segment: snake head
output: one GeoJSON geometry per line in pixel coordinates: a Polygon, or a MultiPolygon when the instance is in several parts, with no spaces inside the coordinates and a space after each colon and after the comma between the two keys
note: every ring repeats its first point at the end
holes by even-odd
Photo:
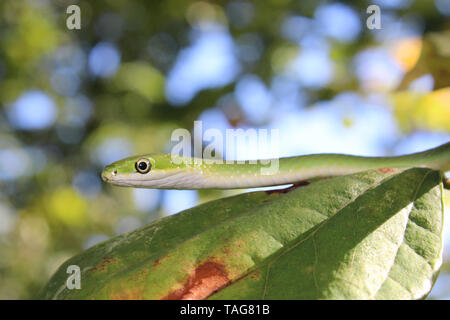
{"type": "Polygon", "coordinates": [[[172,158],[172,154],[147,154],[149,155],[144,155],[129,157],[115,162],[105,167],[101,174],[102,179],[106,182],[120,186],[130,186],[146,188],[164,188],[164,185],[170,182],[173,184],[174,176],[175,174],[180,172],[186,166],[182,163],[175,163],[172,158]]]}

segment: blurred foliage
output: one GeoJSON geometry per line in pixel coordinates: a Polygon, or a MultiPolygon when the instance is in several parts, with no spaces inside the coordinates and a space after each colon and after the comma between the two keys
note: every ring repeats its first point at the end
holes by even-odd
{"type": "MultiPolygon", "coordinates": [[[[407,73],[399,87],[399,89],[406,89],[411,82],[416,79],[427,74],[431,74],[435,81],[434,88],[438,89],[450,86],[450,30],[438,33],[430,33],[425,36],[420,47],[421,47],[419,60],[413,64],[414,68],[407,73]]],[[[409,52],[410,55],[416,56],[415,52],[417,51],[412,44],[403,50],[404,51],[409,52]]]]}
{"type": "MultiPolygon", "coordinates": [[[[298,105],[298,109],[311,108],[344,92],[355,92],[365,99],[376,97],[390,102],[385,106],[394,116],[402,132],[385,146],[387,154],[400,142],[418,131],[450,132],[449,65],[449,19],[430,1],[408,1],[408,6],[397,8],[382,8],[384,29],[372,31],[365,27],[367,0],[334,2],[352,9],[360,21],[360,31],[354,38],[341,40],[342,34],[322,33],[317,9],[333,1],[243,1],[239,0],[200,2],[177,0],[155,1],[84,1],[16,0],[0,1],[0,298],[32,298],[59,265],[70,256],[107,237],[134,229],[169,213],[163,202],[170,194],[159,192],[140,193],[135,190],[110,187],[101,183],[99,175],[103,165],[112,159],[133,154],[166,151],[174,128],[192,128],[194,120],[213,108],[218,109],[231,127],[263,126],[282,111],[282,106],[274,103],[269,106],[270,116],[260,120],[249,115],[240,101],[223,99],[237,90],[239,75],[254,74],[269,88],[277,76],[302,77],[302,66],[297,66],[299,54],[308,54],[308,42],[319,47],[312,56],[324,48],[328,48],[333,71],[329,81],[315,85],[303,85],[301,93],[306,105],[298,105]],[[173,103],[167,89],[176,67],[202,33],[218,31],[230,35],[235,45],[232,52],[237,58],[227,69],[238,66],[235,76],[216,85],[207,82],[183,104],[173,103]],[[358,73],[354,63],[360,54],[381,48],[387,52],[402,77],[391,83],[370,73],[369,67],[358,73]],[[81,30],[68,30],[66,8],[75,2],[81,9],[81,30]],[[399,23],[403,29],[409,24],[418,25],[416,34],[391,37],[399,23]],[[428,75],[432,81],[431,90],[414,90],[414,81],[428,75]],[[306,29],[298,30],[296,23],[306,23],[306,29]]],[[[224,196],[224,191],[201,191],[197,200],[201,202],[224,196]]],[[[214,67],[204,62],[192,69],[190,74],[205,72],[214,67]]],[[[187,77],[178,79],[183,84],[175,92],[182,92],[192,81],[187,77]]],[[[342,124],[351,130],[354,119],[345,116],[342,124]]]]}
{"type": "Polygon", "coordinates": [[[448,88],[439,89],[429,93],[423,93],[404,91],[393,94],[393,103],[399,124],[404,131],[411,131],[415,129],[421,129],[434,128],[440,130],[450,131],[450,110],[449,106],[450,96],[450,87],[448,88]]]}

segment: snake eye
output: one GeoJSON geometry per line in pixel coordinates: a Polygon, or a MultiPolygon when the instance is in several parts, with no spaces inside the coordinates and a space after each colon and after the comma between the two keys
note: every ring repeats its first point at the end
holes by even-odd
{"type": "Polygon", "coordinates": [[[144,159],[140,159],[135,163],[135,167],[138,172],[144,174],[150,171],[151,167],[151,165],[150,160],[142,158],[144,159]]]}

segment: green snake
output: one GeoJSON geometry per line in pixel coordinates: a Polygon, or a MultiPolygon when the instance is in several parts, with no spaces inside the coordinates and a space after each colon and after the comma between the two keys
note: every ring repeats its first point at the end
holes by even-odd
{"type": "Polygon", "coordinates": [[[440,146],[421,152],[406,155],[389,157],[368,157],[340,154],[315,154],[274,159],[278,165],[278,169],[270,174],[263,174],[263,169],[268,167],[267,161],[246,161],[242,163],[220,163],[194,158],[178,156],[177,160],[170,154],[150,154],[130,157],[113,163],[105,167],[102,173],[102,180],[115,185],[142,188],[173,189],[228,189],[262,187],[291,184],[295,184],[308,179],[349,174],[373,169],[425,167],[441,171],[446,186],[449,186],[444,173],[450,170],[450,141],[440,146]]]}

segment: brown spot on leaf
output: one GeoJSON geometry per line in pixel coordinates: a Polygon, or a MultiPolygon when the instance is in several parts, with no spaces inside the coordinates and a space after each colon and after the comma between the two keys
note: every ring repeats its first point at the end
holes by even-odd
{"type": "MultiPolygon", "coordinates": [[[[300,181],[287,188],[282,189],[270,190],[265,191],[268,195],[276,193],[287,193],[299,187],[309,185],[309,182],[307,181],[300,181]]],[[[269,200],[267,200],[262,201],[265,202],[269,200]]]]}
{"type": "Polygon", "coordinates": [[[138,289],[127,289],[120,292],[115,293],[111,294],[110,299],[113,300],[141,300],[143,299],[142,290],[138,289]]]}
{"type": "Polygon", "coordinates": [[[261,273],[257,271],[256,271],[252,273],[248,276],[252,279],[255,280],[259,280],[261,277],[261,273]]]}
{"type": "Polygon", "coordinates": [[[101,263],[90,270],[91,271],[99,270],[104,271],[106,270],[108,264],[113,262],[114,263],[116,259],[117,258],[111,257],[104,257],[102,262],[101,263]]]}
{"type": "Polygon", "coordinates": [[[393,173],[397,171],[396,169],[390,168],[379,168],[378,171],[384,174],[389,173],[393,173]]]}
{"type": "Polygon", "coordinates": [[[230,279],[229,279],[224,265],[220,263],[212,261],[206,261],[197,267],[190,276],[182,288],[173,291],[161,299],[164,300],[190,300],[205,299],[215,292],[219,290],[230,283],[230,279]]]}

